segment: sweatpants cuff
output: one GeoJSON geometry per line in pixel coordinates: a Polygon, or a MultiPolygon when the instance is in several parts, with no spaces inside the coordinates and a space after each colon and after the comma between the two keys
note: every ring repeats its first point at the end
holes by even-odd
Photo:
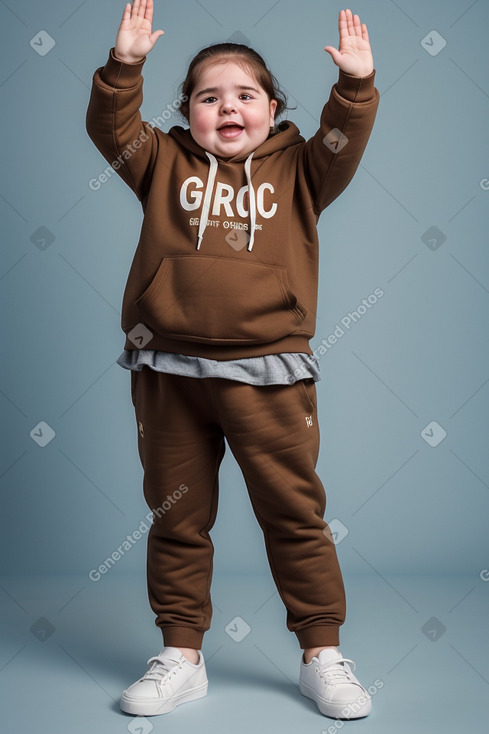
{"type": "Polygon", "coordinates": [[[206,631],[188,627],[170,626],[161,628],[164,642],[164,646],[169,646],[186,647],[200,650],[205,632],[206,631]]]}
{"type": "Polygon", "coordinates": [[[339,646],[339,625],[332,626],[316,625],[303,629],[294,631],[301,648],[310,648],[322,646],[339,646]]]}

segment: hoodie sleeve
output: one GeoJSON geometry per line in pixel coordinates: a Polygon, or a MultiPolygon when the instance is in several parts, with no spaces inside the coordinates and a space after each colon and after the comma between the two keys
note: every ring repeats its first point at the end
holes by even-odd
{"type": "Polygon", "coordinates": [[[317,216],[338,197],[351,181],[359,164],[368,141],[375,119],[379,102],[379,91],[374,87],[375,68],[369,76],[357,77],[347,74],[340,69],[338,83],[333,85],[329,98],[321,113],[320,126],[316,134],[305,143],[303,153],[304,174],[313,200],[313,207],[317,216]]]}
{"type": "Polygon", "coordinates": [[[138,199],[142,200],[149,186],[157,154],[158,138],[149,123],[142,121],[139,110],[143,99],[143,82],[142,69],[147,57],[137,63],[126,63],[116,59],[114,46],[105,65],[97,69],[93,76],[91,93],[86,115],[86,129],[90,138],[103,156],[137,195],[138,199]]]}

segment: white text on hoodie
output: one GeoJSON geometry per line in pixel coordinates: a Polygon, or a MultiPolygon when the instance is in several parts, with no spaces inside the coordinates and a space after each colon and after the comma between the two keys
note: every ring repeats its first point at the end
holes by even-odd
{"type": "MultiPolygon", "coordinates": [[[[204,183],[198,176],[191,176],[184,181],[180,190],[180,204],[185,211],[192,211],[200,208],[202,202],[204,183]],[[195,185],[193,189],[189,189],[191,185],[195,185]]],[[[222,205],[227,216],[235,216],[231,204],[235,197],[235,192],[233,187],[218,181],[210,213],[214,216],[220,216],[222,205]]],[[[274,194],[273,184],[265,182],[260,185],[256,191],[256,200],[257,210],[262,217],[267,219],[273,217],[277,210],[277,205],[274,201],[269,209],[265,209],[264,198],[264,192],[267,190],[274,194]]],[[[240,188],[236,197],[236,208],[239,216],[246,217],[249,213],[244,206],[244,197],[248,192],[249,187],[247,185],[240,188]]]]}

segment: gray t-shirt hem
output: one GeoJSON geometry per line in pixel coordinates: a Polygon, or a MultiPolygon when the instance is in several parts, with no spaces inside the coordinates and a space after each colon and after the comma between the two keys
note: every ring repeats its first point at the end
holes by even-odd
{"type": "Polygon", "coordinates": [[[117,364],[126,369],[141,371],[145,365],[157,371],[198,378],[219,377],[255,385],[290,384],[302,379],[311,378],[316,382],[321,380],[319,362],[316,356],[303,353],[281,353],[241,359],[223,361],[152,350],[124,350],[117,360],[117,364]]]}

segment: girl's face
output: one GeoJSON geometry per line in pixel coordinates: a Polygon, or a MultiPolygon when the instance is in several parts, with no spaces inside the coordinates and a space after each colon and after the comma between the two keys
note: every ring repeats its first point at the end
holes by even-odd
{"type": "Polygon", "coordinates": [[[207,151],[223,158],[249,154],[266,140],[273,125],[277,101],[269,99],[264,89],[235,62],[208,62],[202,67],[196,84],[189,101],[189,121],[191,134],[195,141],[207,151]]]}

